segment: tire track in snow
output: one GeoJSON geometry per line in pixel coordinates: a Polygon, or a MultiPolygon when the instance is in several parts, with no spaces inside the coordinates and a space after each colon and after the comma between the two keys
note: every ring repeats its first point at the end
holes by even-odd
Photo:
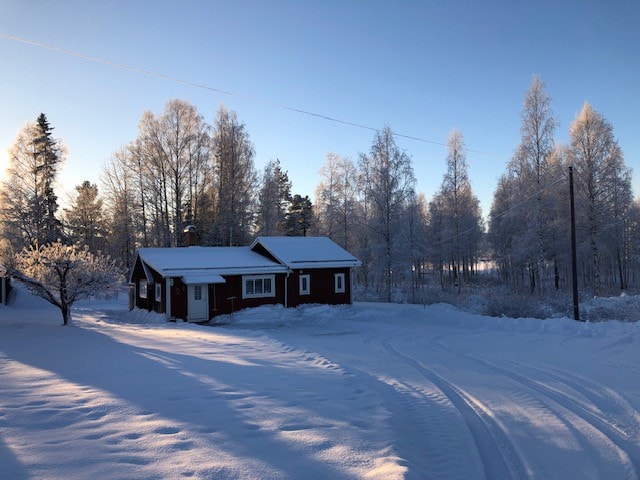
{"type": "MultiPolygon", "coordinates": [[[[576,416],[608,442],[617,454],[620,463],[624,465],[626,476],[629,480],[638,480],[638,469],[640,465],[640,449],[637,438],[631,438],[627,432],[604,417],[590,409],[571,396],[537,381],[532,380],[521,374],[472,355],[458,352],[434,338],[431,343],[437,350],[472,360],[499,374],[504,376],[545,397],[565,410],[576,416]]],[[[547,371],[528,366],[530,368],[555,379],[566,386],[583,395],[593,402],[594,398],[593,392],[589,393],[584,388],[576,389],[570,385],[577,386],[576,382],[570,382],[558,375],[554,375],[547,371]]],[[[582,430],[556,408],[553,413],[564,418],[565,422],[573,426],[574,432],[578,432],[585,440],[590,437],[590,433],[582,430]]],[[[595,446],[590,442],[587,447],[594,450],[595,446]]]]}
{"type": "MultiPolygon", "coordinates": [[[[389,420],[393,426],[394,431],[400,433],[397,442],[398,454],[401,455],[408,469],[406,478],[439,478],[462,479],[468,478],[467,462],[456,456],[449,453],[459,451],[460,444],[457,437],[451,434],[451,427],[446,420],[450,411],[450,404],[439,390],[433,391],[394,379],[385,384],[390,388],[382,392],[388,410],[393,414],[389,420]]],[[[480,465],[478,454],[475,454],[476,465],[480,465]]]]}
{"type": "Polygon", "coordinates": [[[615,362],[607,361],[603,361],[602,363],[607,366],[609,366],[621,371],[634,374],[635,375],[639,375],[640,377],[640,370],[634,368],[634,366],[627,363],[615,362]]]}
{"type": "Polygon", "coordinates": [[[577,375],[550,365],[543,364],[539,367],[518,362],[510,362],[523,368],[532,370],[571,388],[585,397],[596,407],[596,411],[584,405],[582,407],[598,417],[626,438],[640,441],[640,415],[620,393],[587,377],[577,375]]]}
{"type": "MultiPolygon", "coordinates": [[[[417,385],[409,381],[400,380],[399,376],[387,376],[384,371],[377,368],[370,369],[368,365],[352,367],[349,370],[354,385],[360,385],[359,390],[379,392],[389,417],[387,420],[398,435],[394,449],[402,460],[401,464],[407,466],[406,479],[469,479],[469,463],[473,464],[474,471],[481,465],[478,452],[466,452],[460,455],[449,453],[463,451],[459,443],[460,435],[447,420],[451,412],[451,404],[443,393],[434,386],[417,385]]],[[[387,351],[374,336],[364,335],[362,339],[363,345],[374,353],[370,357],[387,356],[387,351]]]]}
{"type": "Polygon", "coordinates": [[[382,344],[386,351],[410,366],[426,379],[438,387],[458,411],[464,420],[474,440],[482,461],[485,479],[500,478],[523,479],[528,478],[526,465],[504,429],[488,407],[463,390],[424,366],[415,359],[398,351],[388,340],[383,340],[382,344]]]}

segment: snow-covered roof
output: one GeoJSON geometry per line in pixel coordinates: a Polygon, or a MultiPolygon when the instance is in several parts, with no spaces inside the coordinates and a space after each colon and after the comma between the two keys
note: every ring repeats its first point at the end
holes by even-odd
{"type": "Polygon", "coordinates": [[[252,251],[249,247],[187,247],[185,248],[142,248],[138,250],[138,255],[146,264],[165,277],[186,277],[232,274],[265,273],[277,273],[286,271],[285,267],[264,256],[252,251]]]}
{"type": "Polygon", "coordinates": [[[327,237],[258,237],[251,245],[252,250],[258,243],[265,249],[277,260],[289,268],[335,268],[361,266],[361,262],[356,258],[327,237]]]}
{"type": "Polygon", "coordinates": [[[258,237],[250,247],[197,247],[175,248],[140,248],[137,253],[142,263],[148,281],[152,281],[152,276],[148,269],[153,269],[164,278],[184,277],[187,283],[223,283],[224,279],[219,275],[273,274],[285,272],[289,269],[318,268],[342,268],[362,265],[357,259],[328,238],[324,237],[258,237]],[[276,261],[253,250],[259,243],[276,261]]]}

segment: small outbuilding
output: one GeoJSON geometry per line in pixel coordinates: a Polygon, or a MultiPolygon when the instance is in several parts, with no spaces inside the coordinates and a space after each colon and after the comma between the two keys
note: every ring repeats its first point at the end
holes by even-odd
{"type": "Polygon", "coordinates": [[[305,303],[348,304],[352,303],[351,269],[361,265],[360,261],[326,237],[258,237],[249,247],[218,247],[142,248],[138,250],[130,279],[134,287],[134,302],[136,307],[165,314],[168,320],[180,319],[195,322],[205,322],[221,314],[228,314],[240,309],[269,304],[281,304],[287,307],[294,307],[305,303]]]}

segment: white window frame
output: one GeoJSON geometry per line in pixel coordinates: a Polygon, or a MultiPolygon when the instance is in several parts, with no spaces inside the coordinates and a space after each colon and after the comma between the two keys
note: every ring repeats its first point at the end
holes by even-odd
{"type": "Polygon", "coordinates": [[[251,298],[264,298],[275,297],[275,275],[258,275],[242,276],[242,299],[251,298]],[[265,280],[269,280],[270,287],[270,291],[264,292],[265,280]],[[260,284],[261,293],[255,293],[257,283],[260,284]],[[247,283],[251,281],[251,289],[247,289],[247,283]]]}
{"type": "Polygon", "coordinates": [[[202,300],[203,296],[202,295],[202,285],[194,285],[193,288],[194,297],[193,300],[198,301],[202,300]]]}
{"type": "Polygon", "coordinates": [[[299,275],[299,294],[302,295],[310,295],[310,282],[311,278],[310,274],[303,274],[299,275]],[[306,280],[306,289],[304,285],[304,284],[304,280],[306,280]]]}
{"type": "Polygon", "coordinates": [[[345,293],[346,291],[346,277],[345,273],[338,273],[334,274],[334,287],[335,293],[345,293]]]}
{"type": "Polygon", "coordinates": [[[148,284],[146,279],[141,279],[139,282],[139,297],[143,299],[147,299],[148,295],[148,284]]]}
{"type": "Polygon", "coordinates": [[[156,283],[155,286],[155,301],[160,302],[161,302],[162,298],[162,287],[161,283],[156,283]]]}

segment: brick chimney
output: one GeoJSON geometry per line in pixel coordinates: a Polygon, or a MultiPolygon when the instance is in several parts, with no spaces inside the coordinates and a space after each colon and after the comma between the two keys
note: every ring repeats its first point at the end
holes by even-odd
{"type": "Polygon", "coordinates": [[[186,247],[195,246],[196,244],[196,229],[195,225],[188,225],[183,228],[184,239],[184,246],[186,247]]]}

